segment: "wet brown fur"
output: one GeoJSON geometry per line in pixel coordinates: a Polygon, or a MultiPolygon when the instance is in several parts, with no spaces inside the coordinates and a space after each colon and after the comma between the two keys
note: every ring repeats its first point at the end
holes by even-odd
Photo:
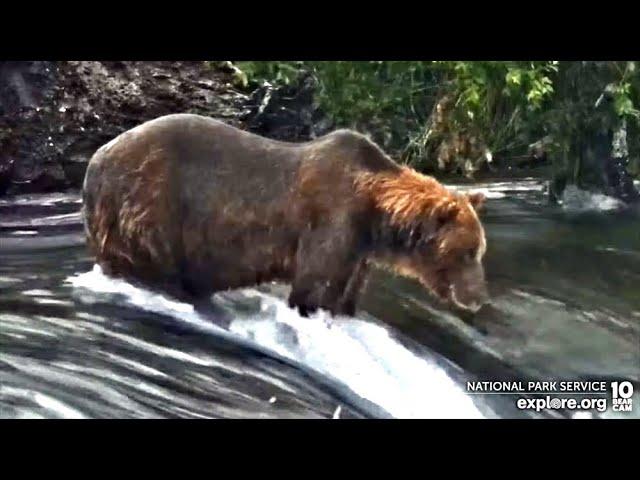
{"type": "MultiPolygon", "coordinates": [[[[437,255],[442,268],[449,262],[457,262],[459,250],[478,249],[485,237],[476,214],[466,206],[479,204],[482,199],[451,193],[431,177],[423,176],[390,160],[376,145],[355,132],[341,130],[307,143],[291,144],[262,138],[205,117],[183,114],[162,117],[127,132],[97,151],[89,164],[83,191],[85,224],[89,245],[101,266],[110,274],[139,280],[186,298],[199,298],[220,290],[249,286],[273,280],[292,283],[289,305],[299,308],[304,316],[322,307],[336,314],[352,315],[371,259],[393,264],[398,271],[423,278],[425,270],[410,261],[416,255],[430,255],[422,248],[438,237],[437,255]]],[[[438,287],[426,285],[439,295],[438,287]]]]}
{"type": "Polygon", "coordinates": [[[365,192],[374,200],[378,211],[384,212],[379,244],[387,246],[377,250],[375,257],[385,267],[390,268],[400,275],[416,278],[440,298],[447,299],[450,295],[451,273],[463,267],[470,257],[482,257],[486,248],[484,231],[477,213],[482,209],[485,199],[481,193],[461,194],[450,191],[432,177],[423,175],[410,168],[402,167],[397,174],[364,173],[357,178],[356,191],[365,192]]]}

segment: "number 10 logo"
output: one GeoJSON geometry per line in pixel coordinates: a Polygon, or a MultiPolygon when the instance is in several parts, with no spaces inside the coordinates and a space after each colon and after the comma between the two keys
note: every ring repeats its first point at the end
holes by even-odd
{"type": "Polygon", "coordinates": [[[611,385],[612,389],[613,407],[613,411],[626,411],[630,412],[632,410],[632,406],[633,384],[627,380],[623,382],[612,382],[611,385]]]}

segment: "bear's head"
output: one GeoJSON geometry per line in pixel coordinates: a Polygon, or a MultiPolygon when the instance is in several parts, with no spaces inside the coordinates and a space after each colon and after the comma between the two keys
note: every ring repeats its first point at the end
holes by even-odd
{"type": "Polygon", "coordinates": [[[385,175],[373,175],[361,181],[360,187],[366,189],[380,215],[380,221],[374,236],[375,257],[383,263],[389,265],[401,274],[415,278],[440,299],[457,308],[474,312],[489,300],[482,261],[486,250],[486,242],[484,229],[478,216],[485,199],[482,193],[464,194],[451,192],[434,179],[420,174],[409,168],[402,168],[399,174],[385,175]]]}

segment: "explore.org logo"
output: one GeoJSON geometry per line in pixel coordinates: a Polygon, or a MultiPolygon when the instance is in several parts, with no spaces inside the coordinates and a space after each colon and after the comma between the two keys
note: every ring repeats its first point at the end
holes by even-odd
{"type": "Polygon", "coordinates": [[[594,409],[601,413],[606,411],[607,407],[607,398],[584,398],[580,400],[563,398],[552,398],[548,395],[544,398],[519,398],[516,402],[516,406],[522,410],[534,410],[538,412],[551,409],[556,410],[562,409],[571,410],[590,410],[594,409]]]}
{"type": "Polygon", "coordinates": [[[600,413],[607,411],[610,395],[611,407],[614,412],[632,412],[633,404],[632,398],[634,389],[633,384],[628,381],[617,382],[591,381],[510,381],[506,382],[498,381],[480,381],[478,382],[467,382],[467,393],[481,395],[510,395],[519,396],[515,403],[517,408],[521,410],[534,410],[538,412],[545,410],[594,410],[600,413]],[[538,396],[544,394],[543,398],[525,398],[518,395],[522,394],[538,396]]]}

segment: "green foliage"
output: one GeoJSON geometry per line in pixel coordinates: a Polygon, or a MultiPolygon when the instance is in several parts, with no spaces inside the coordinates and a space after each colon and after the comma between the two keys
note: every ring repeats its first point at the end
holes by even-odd
{"type": "Polygon", "coordinates": [[[282,85],[288,85],[294,83],[298,78],[303,67],[303,62],[287,62],[250,61],[246,62],[239,62],[235,64],[245,75],[247,80],[246,84],[255,86],[266,81],[273,84],[282,85]]]}
{"type": "Polygon", "coordinates": [[[362,129],[370,131],[386,144],[391,140],[399,149],[408,137],[409,132],[417,130],[426,120],[430,106],[435,99],[437,84],[434,78],[434,72],[429,68],[431,62],[410,62],[390,61],[354,62],[340,61],[330,62],[317,61],[313,62],[240,62],[236,65],[245,73],[251,84],[256,85],[266,81],[278,85],[288,85],[294,83],[303,72],[311,73],[317,82],[316,101],[319,107],[331,117],[336,126],[362,129]]]}
{"type": "MultiPolygon", "coordinates": [[[[557,78],[554,84],[556,91],[552,103],[543,111],[539,122],[547,133],[554,138],[557,149],[555,157],[554,168],[559,175],[567,176],[572,183],[577,183],[584,188],[599,187],[601,182],[600,167],[605,157],[611,155],[610,144],[606,145],[612,132],[620,128],[624,119],[631,133],[638,124],[638,76],[634,62],[563,62],[557,78]]],[[[634,149],[638,140],[637,136],[628,136],[630,151],[634,149]]]]}
{"type": "MultiPolygon", "coordinates": [[[[394,153],[404,152],[403,159],[423,168],[432,168],[437,162],[438,146],[455,134],[478,138],[494,156],[505,158],[526,153],[529,145],[545,136],[551,138],[552,152],[560,169],[573,171],[575,177],[581,176],[579,164],[590,139],[605,131],[618,128],[622,119],[626,119],[630,131],[636,131],[640,117],[640,76],[635,62],[477,61],[390,61],[330,62],[310,61],[306,62],[238,62],[240,84],[253,86],[265,81],[278,85],[288,85],[296,82],[303,72],[312,74],[317,83],[315,100],[320,108],[332,118],[337,127],[349,127],[368,132],[394,153]],[[452,99],[444,131],[434,125],[434,106],[444,98],[452,99]]],[[[629,136],[629,149],[633,152],[640,150],[637,136],[629,136]]],[[[480,160],[474,157],[469,159],[472,163],[480,160]]]]}
{"type": "Polygon", "coordinates": [[[621,78],[617,83],[613,83],[608,86],[612,93],[614,101],[614,106],[616,114],[620,117],[632,117],[637,121],[640,117],[640,111],[635,106],[638,102],[638,98],[640,78],[636,72],[636,62],[627,62],[623,72],[618,63],[612,63],[618,73],[621,73],[621,78]],[[632,81],[634,85],[632,89],[632,81]]]}

